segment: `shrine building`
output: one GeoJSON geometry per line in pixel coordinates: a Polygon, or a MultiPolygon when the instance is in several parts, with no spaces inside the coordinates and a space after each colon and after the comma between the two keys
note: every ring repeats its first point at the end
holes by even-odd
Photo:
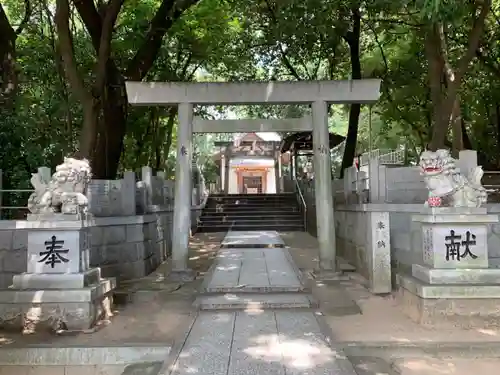
{"type": "Polygon", "coordinates": [[[289,156],[280,152],[281,137],[277,133],[271,132],[264,133],[244,133],[236,136],[234,141],[219,142],[215,142],[216,147],[219,147],[219,151],[213,156],[215,162],[219,167],[219,182],[220,190],[226,194],[275,194],[281,191],[280,184],[283,163],[288,163],[289,156]]]}

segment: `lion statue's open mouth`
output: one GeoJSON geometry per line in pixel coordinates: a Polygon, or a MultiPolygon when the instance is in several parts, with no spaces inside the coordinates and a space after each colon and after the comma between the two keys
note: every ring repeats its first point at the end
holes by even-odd
{"type": "Polygon", "coordinates": [[[481,179],[483,175],[482,168],[479,166],[470,171],[467,176],[460,171],[456,165],[456,160],[452,158],[448,150],[437,150],[436,152],[426,151],[422,153],[419,163],[424,180],[429,191],[428,199],[426,205],[435,206],[437,201],[432,198],[439,197],[446,197],[447,199],[438,202],[447,202],[445,206],[462,207],[479,207],[487,201],[487,194],[486,190],[481,184],[481,179]],[[431,200],[433,204],[429,204],[431,200]]]}

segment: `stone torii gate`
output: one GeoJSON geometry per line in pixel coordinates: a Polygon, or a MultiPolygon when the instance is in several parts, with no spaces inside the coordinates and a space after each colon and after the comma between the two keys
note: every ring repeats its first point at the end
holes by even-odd
{"type": "MultiPolygon", "coordinates": [[[[320,261],[320,272],[335,273],[336,246],[335,241],[335,228],[331,176],[331,163],[329,146],[328,115],[329,104],[348,104],[355,103],[368,104],[376,102],[379,98],[381,80],[376,79],[360,80],[289,82],[234,82],[226,83],[216,82],[188,83],[172,82],[168,83],[158,82],[125,82],[129,103],[140,106],[163,105],[178,105],[179,128],[178,133],[175,196],[172,249],[172,278],[193,278],[195,274],[187,267],[190,221],[191,193],[191,171],[193,120],[193,105],[309,104],[312,108],[312,124],[314,148],[315,182],[315,193],[320,261]]],[[[255,125],[254,131],[262,131],[256,123],[246,119],[249,129],[255,125]]],[[[203,122],[197,121],[197,130],[203,129],[203,122]]]]}

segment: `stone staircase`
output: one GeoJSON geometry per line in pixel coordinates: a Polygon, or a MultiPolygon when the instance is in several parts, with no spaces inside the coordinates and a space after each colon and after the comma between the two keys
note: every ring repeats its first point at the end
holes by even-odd
{"type": "Polygon", "coordinates": [[[208,200],[198,224],[198,232],[222,232],[230,230],[236,231],[257,230],[298,231],[304,231],[304,216],[298,204],[295,193],[285,193],[283,194],[218,195],[211,195],[208,200]]]}

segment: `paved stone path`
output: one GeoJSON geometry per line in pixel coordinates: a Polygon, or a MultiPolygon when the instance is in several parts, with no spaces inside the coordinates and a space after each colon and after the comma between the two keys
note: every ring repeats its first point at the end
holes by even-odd
{"type": "Polygon", "coordinates": [[[313,309],[312,296],[306,292],[287,250],[282,248],[254,248],[258,245],[265,247],[272,245],[280,246],[285,244],[276,232],[229,232],[223,244],[238,247],[221,249],[211,272],[205,279],[202,293],[195,302],[201,310],[181,348],[174,352],[161,375],[240,375],[244,374],[297,375],[356,375],[352,365],[340,352],[331,348],[323,331],[317,314],[313,309]],[[250,244],[253,248],[241,248],[250,244]],[[221,308],[227,309],[223,311],[216,311],[221,308]]]}
{"type": "Polygon", "coordinates": [[[205,291],[210,293],[215,292],[241,291],[252,292],[263,292],[270,290],[277,292],[298,292],[302,290],[302,285],[293,268],[285,249],[277,248],[270,248],[266,249],[238,249],[222,250],[217,254],[213,274],[208,277],[205,283],[206,286],[205,291]]]}
{"type": "Polygon", "coordinates": [[[233,248],[240,247],[248,247],[248,248],[256,246],[265,247],[284,247],[284,242],[276,231],[230,231],[223,240],[221,244],[222,247],[229,247],[233,248]]]}

